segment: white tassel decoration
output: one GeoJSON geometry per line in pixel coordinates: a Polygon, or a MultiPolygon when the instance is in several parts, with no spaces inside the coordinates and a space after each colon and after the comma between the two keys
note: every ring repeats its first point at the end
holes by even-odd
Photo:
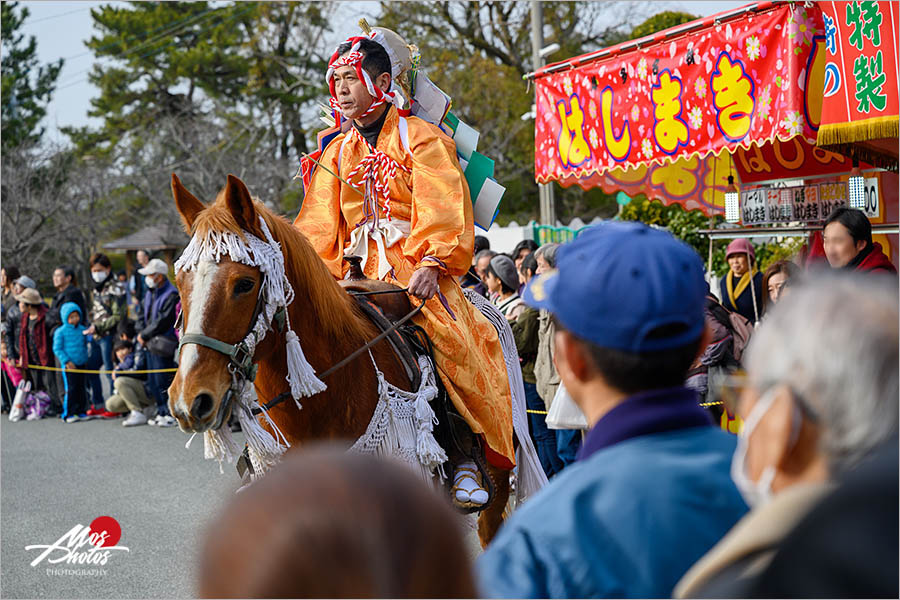
{"type": "Polygon", "coordinates": [[[226,426],[214,431],[210,430],[206,431],[204,435],[204,458],[217,460],[219,464],[220,474],[224,473],[223,462],[233,463],[236,456],[240,455],[240,450],[231,435],[231,429],[226,426]]]}
{"type": "Polygon", "coordinates": [[[238,418],[245,436],[255,470],[261,475],[277,464],[283,454],[290,446],[283,434],[268,414],[263,408],[262,415],[274,432],[274,436],[262,427],[257,418],[251,413],[253,407],[260,407],[256,397],[255,387],[246,383],[246,387],[241,396],[241,401],[237,407],[238,411],[238,418]]]}
{"type": "Polygon", "coordinates": [[[288,382],[290,383],[291,393],[298,407],[302,407],[297,399],[301,397],[308,397],[324,391],[328,387],[316,376],[313,368],[306,359],[296,334],[293,330],[289,330],[286,335],[287,343],[287,352],[288,382]]]}
{"type": "Polygon", "coordinates": [[[416,400],[416,417],[417,427],[416,452],[421,463],[432,470],[436,468],[448,460],[448,456],[444,450],[437,442],[433,434],[433,427],[436,422],[436,418],[425,394],[420,394],[416,400]]]}

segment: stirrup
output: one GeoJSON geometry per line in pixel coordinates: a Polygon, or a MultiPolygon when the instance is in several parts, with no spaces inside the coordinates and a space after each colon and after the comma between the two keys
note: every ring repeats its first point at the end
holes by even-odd
{"type": "Polygon", "coordinates": [[[463,508],[475,508],[482,507],[487,503],[489,496],[487,491],[480,482],[478,478],[479,474],[474,463],[466,462],[456,467],[454,473],[453,485],[451,489],[451,498],[454,504],[463,508]],[[468,481],[474,483],[474,488],[467,486],[463,487],[463,483],[468,481]]]}

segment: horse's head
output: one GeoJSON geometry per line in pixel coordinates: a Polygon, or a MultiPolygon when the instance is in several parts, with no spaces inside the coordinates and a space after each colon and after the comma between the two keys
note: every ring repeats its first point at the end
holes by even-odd
{"type": "MultiPolygon", "coordinates": [[[[183,430],[200,432],[221,427],[231,412],[231,392],[236,363],[221,350],[197,342],[185,343],[188,339],[217,341],[227,345],[238,346],[254,326],[264,303],[260,301],[263,276],[259,268],[234,261],[223,243],[223,252],[211,260],[207,253],[177,270],[176,281],[182,304],[183,331],[178,370],[169,389],[169,408],[183,430]]],[[[259,224],[259,211],[264,209],[255,205],[244,183],[234,175],[228,175],[226,185],[213,204],[205,205],[191,194],[173,173],[172,188],[175,203],[193,244],[200,240],[245,238],[244,231],[265,240],[259,224]]]]}

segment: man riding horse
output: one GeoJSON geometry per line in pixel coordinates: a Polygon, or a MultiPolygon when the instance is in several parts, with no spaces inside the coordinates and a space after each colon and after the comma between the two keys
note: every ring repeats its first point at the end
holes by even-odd
{"type": "MultiPolygon", "coordinates": [[[[331,59],[326,77],[331,91],[331,105],[352,123],[324,149],[295,223],[336,278],[344,278],[349,267],[343,256],[360,255],[365,276],[396,284],[426,303],[414,320],[432,339],[438,371],[453,405],[481,441],[487,461],[498,468],[511,469],[515,461],[510,390],[502,349],[495,327],[465,297],[457,280],[471,266],[474,238],[472,201],[453,141],[437,127],[402,110],[403,97],[395,81],[409,59],[399,58],[396,45],[387,43],[384,30],[373,30],[367,35],[351,38],[339,46],[331,59]]],[[[476,469],[465,463],[455,465],[454,481],[457,501],[477,505],[486,503],[488,497],[476,469]]]]}

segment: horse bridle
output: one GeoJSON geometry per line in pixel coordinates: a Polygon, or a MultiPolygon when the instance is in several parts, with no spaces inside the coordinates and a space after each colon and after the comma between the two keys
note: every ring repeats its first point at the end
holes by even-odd
{"type": "MultiPolygon", "coordinates": [[[[245,341],[253,330],[265,303],[265,297],[261,287],[250,323],[250,328],[238,343],[230,344],[203,334],[189,333],[181,335],[175,357],[176,363],[183,345],[193,344],[209,348],[225,355],[228,359],[228,369],[234,379],[240,378],[245,381],[254,382],[259,366],[253,362],[253,354],[245,341]]],[[[285,317],[285,307],[280,307],[274,314],[272,319],[280,331],[284,331],[285,317]]],[[[183,311],[179,316],[174,326],[179,330],[183,322],[183,311]]]]}

